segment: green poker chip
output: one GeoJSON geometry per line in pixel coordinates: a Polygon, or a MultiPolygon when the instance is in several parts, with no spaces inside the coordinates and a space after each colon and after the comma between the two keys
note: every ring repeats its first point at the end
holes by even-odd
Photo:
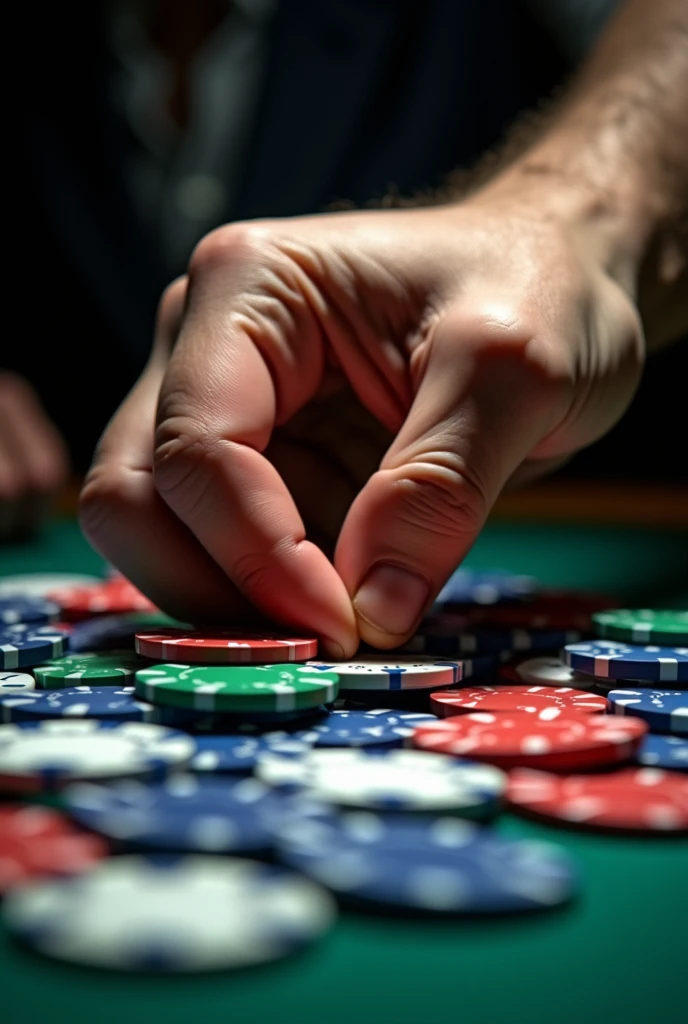
{"type": "Polygon", "coordinates": [[[195,665],[166,663],[139,670],[135,676],[135,689],[137,695],[152,703],[210,712],[262,712],[266,711],[287,712],[315,707],[335,700],[340,679],[335,672],[325,672],[304,664],[230,665],[195,665]]]}
{"type": "Polygon", "coordinates": [[[637,609],[617,609],[612,611],[598,612],[592,615],[592,619],[597,633],[600,637],[641,644],[676,645],[688,644],[688,611],[637,609]]]}
{"type": "Polygon", "coordinates": [[[47,661],[32,670],[38,686],[45,689],[54,689],[74,686],[82,682],[119,685],[125,680],[132,681],[135,672],[149,663],[133,651],[124,649],[93,653],[84,653],[69,655],[47,661]]]}

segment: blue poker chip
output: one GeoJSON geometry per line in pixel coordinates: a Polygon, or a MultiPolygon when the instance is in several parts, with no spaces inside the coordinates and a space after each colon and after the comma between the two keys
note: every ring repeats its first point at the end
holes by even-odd
{"type": "Polygon", "coordinates": [[[429,720],[435,720],[436,716],[428,713],[397,711],[386,709],[371,709],[367,710],[335,710],[323,721],[316,724],[310,729],[302,730],[295,733],[294,738],[316,747],[368,747],[387,748],[402,747],[404,743],[413,733],[415,727],[429,720]]]}
{"type": "Polygon", "coordinates": [[[688,647],[668,647],[632,645],[601,640],[572,644],[565,647],[562,655],[567,664],[572,668],[603,679],[609,678],[669,682],[688,682],[688,647]]]}
{"type": "Polygon", "coordinates": [[[87,653],[113,649],[124,649],[128,647],[134,648],[134,638],[136,631],[141,629],[141,622],[139,618],[128,616],[105,616],[86,620],[74,624],[70,636],[70,648],[73,653],[87,653]]]}
{"type": "Polygon", "coordinates": [[[42,598],[16,595],[17,596],[0,596],[0,629],[19,624],[25,624],[40,625],[49,623],[57,620],[60,609],[55,603],[42,598]]]}
{"type": "Polygon", "coordinates": [[[569,857],[558,846],[538,841],[505,839],[487,829],[454,817],[418,818],[411,816],[360,812],[334,813],[330,810],[297,804],[296,813],[277,821],[276,840],[279,859],[331,889],[343,899],[383,907],[433,914],[484,914],[527,911],[554,907],[570,900],[578,889],[577,873],[569,857]]]}
{"type": "Polygon", "coordinates": [[[215,734],[195,735],[196,752],[190,766],[191,770],[201,773],[224,773],[249,774],[260,755],[269,751],[289,755],[302,755],[311,749],[312,744],[295,739],[291,734],[281,731],[272,733],[215,734]]]}
{"type": "Polygon", "coordinates": [[[650,733],[646,735],[636,756],[636,760],[643,765],[688,772],[688,741],[676,736],[659,735],[650,733]]]}
{"type": "Polygon", "coordinates": [[[454,572],[441,591],[436,600],[436,606],[476,604],[481,605],[492,605],[502,601],[520,600],[532,596],[538,587],[535,578],[504,571],[478,571],[461,568],[454,572]]]}
{"type": "Polygon", "coordinates": [[[40,690],[0,696],[0,720],[5,723],[59,718],[88,719],[110,719],[120,721],[142,721],[183,728],[190,719],[184,709],[165,709],[156,707],[136,698],[133,687],[93,686],[78,686],[55,690],[40,690]]]}
{"type": "Polygon", "coordinates": [[[66,653],[69,648],[69,637],[67,633],[51,626],[35,626],[28,624],[13,625],[0,628],[0,669],[11,669],[32,667],[52,658],[59,657],[66,653]]]}
{"type": "Polygon", "coordinates": [[[645,720],[653,732],[688,735],[688,694],[684,691],[663,691],[651,689],[613,689],[606,694],[615,714],[636,716],[645,720]]]}
{"type": "Polygon", "coordinates": [[[452,629],[447,631],[434,628],[412,638],[406,649],[416,653],[420,653],[458,657],[476,655],[524,652],[537,652],[558,651],[563,645],[578,642],[583,634],[575,630],[546,630],[527,628],[504,629],[478,628],[468,631],[452,629]]]}
{"type": "Polygon", "coordinates": [[[510,651],[505,651],[497,654],[480,655],[469,658],[462,658],[463,668],[463,672],[462,681],[473,679],[485,676],[497,671],[499,665],[504,663],[510,660],[512,656],[510,651]]]}
{"type": "MultiPolygon", "coordinates": [[[[74,623],[70,635],[70,648],[73,653],[87,653],[105,651],[112,649],[134,649],[134,640],[136,632],[140,632],[142,628],[152,628],[155,624],[155,616],[151,613],[135,613],[116,615],[100,616],[74,623]]],[[[160,612],[159,620],[161,624],[176,624],[176,620],[168,619],[160,612]]]]}
{"type": "Polygon", "coordinates": [[[122,780],[106,785],[82,784],[69,787],[64,794],[67,809],[80,824],[111,839],[139,847],[217,853],[227,853],[268,851],[273,842],[268,824],[272,808],[280,799],[279,795],[254,778],[229,779],[189,774],[175,774],[164,780],[151,783],[133,780],[122,780]]]}

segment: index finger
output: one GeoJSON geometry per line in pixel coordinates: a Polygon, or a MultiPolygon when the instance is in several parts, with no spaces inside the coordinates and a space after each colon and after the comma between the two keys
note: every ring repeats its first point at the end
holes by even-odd
{"type": "Polygon", "coordinates": [[[348,655],[356,649],[357,635],[351,600],[338,574],[322,552],[305,537],[305,528],[288,488],[263,454],[276,423],[287,419],[316,392],[323,369],[323,347],[319,327],[307,297],[309,284],[296,264],[276,250],[266,253],[260,229],[239,227],[221,230],[200,244],[191,264],[187,311],[161,387],[157,421],[154,472],[157,491],[244,595],[266,614],[323,637],[331,654],[348,655]]]}

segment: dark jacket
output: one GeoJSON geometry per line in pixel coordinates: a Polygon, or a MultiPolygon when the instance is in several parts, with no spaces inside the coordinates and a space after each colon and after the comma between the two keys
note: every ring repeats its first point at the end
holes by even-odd
{"type": "MultiPolygon", "coordinates": [[[[550,41],[513,0],[283,0],[271,27],[270,57],[239,191],[220,221],[315,212],[342,198],[357,204],[383,197],[392,186],[403,194],[437,186],[452,168],[470,166],[482,152],[498,143],[509,123],[565,78],[570,69],[550,41]]],[[[25,373],[35,384],[51,415],[69,439],[77,466],[83,469],[106,422],[140,371],[148,353],[156,304],[166,282],[155,247],[138,220],[126,188],[123,164],[130,140],[108,97],[112,64],[98,4],[40,5],[19,32],[21,78],[16,89],[25,134],[19,145],[20,285],[24,315],[22,337],[7,339],[0,363],[25,373]]]]}

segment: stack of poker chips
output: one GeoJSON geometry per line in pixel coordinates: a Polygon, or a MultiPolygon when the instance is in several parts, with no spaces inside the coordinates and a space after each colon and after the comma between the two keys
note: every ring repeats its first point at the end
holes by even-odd
{"type": "Polygon", "coordinates": [[[12,801],[0,807],[0,889],[7,891],[3,914],[10,932],[53,958],[117,969],[171,972],[227,970],[281,958],[319,939],[335,924],[337,904],[446,917],[543,910],[575,898],[580,884],[574,860],[559,845],[507,838],[500,826],[507,808],[548,822],[616,833],[688,832],[686,708],[681,694],[688,681],[688,614],[621,611],[601,595],[538,591],[534,580],[504,572],[458,571],[408,645],[396,652],[361,651],[355,661],[319,660],[315,638],[229,629],[209,634],[169,620],[125,579],[33,581],[0,584],[0,716],[0,786],[12,801]],[[59,811],[17,801],[49,792],[59,811]],[[673,692],[649,688],[672,680],[673,692]]]}

